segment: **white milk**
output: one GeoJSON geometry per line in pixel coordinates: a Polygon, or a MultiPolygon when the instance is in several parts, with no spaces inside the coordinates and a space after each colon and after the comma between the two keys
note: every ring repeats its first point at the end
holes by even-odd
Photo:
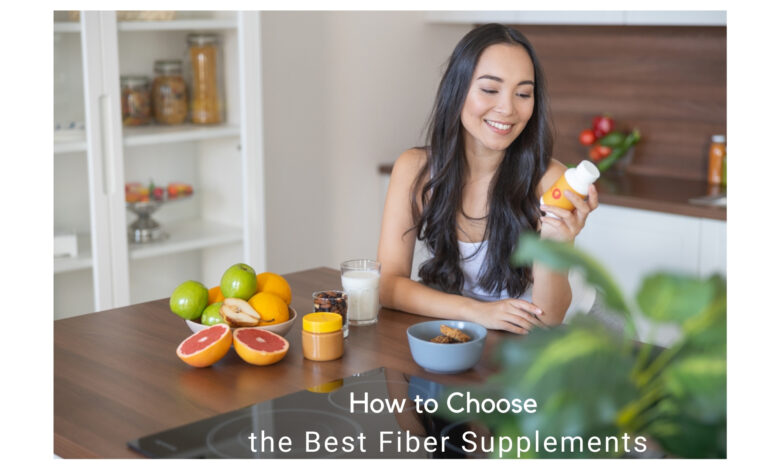
{"type": "Polygon", "coordinates": [[[342,274],[341,278],[342,286],[348,297],[348,318],[350,323],[357,325],[375,323],[377,319],[379,308],[379,273],[375,271],[349,271],[342,274]]]}

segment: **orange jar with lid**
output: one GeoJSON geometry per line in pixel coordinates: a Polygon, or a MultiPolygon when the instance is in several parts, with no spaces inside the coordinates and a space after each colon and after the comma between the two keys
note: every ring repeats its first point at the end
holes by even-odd
{"type": "Polygon", "coordinates": [[[708,158],[708,183],[712,185],[720,185],[722,182],[723,163],[726,153],[726,140],[724,135],[714,135],[711,139],[708,158]]]}
{"type": "Polygon", "coordinates": [[[324,312],[316,312],[305,315],[302,320],[302,344],[303,354],[306,359],[317,361],[328,361],[340,358],[343,354],[342,316],[336,313],[324,312]]]}

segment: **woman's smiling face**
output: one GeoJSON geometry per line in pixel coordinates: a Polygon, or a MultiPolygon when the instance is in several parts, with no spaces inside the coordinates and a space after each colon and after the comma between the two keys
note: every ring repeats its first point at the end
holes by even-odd
{"type": "Polygon", "coordinates": [[[530,56],[522,46],[506,44],[496,44],[486,48],[481,55],[474,72],[466,99],[461,114],[461,122],[465,130],[464,136],[466,149],[478,153],[486,151],[503,151],[516,139],[525,127],[534,110],[534,68],[530,56]]]}

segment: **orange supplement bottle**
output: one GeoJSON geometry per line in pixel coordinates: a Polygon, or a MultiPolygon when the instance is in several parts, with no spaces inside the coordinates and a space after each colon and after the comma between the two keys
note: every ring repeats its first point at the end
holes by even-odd
{"type": "Polygon", "coordinates": [[[588,192],[588,187],[599,178],[600,173],[597,167],[589,161],[586,160],[579,163],[578,167],[567,169],[554,185],[545,192],[541,199],[541,203],[550,206],[559,207],[570,211],[574,209],[574,205],[565,197],[564,191],[568,189],[583,198],[584,200],[588,192]]]}
{"type": "Polygon", "coordinates": [[[708,183],[715,185],[719,185],[722,181],[723,165],[726,152],[725,137],[724,135],[713,135],[711,141],[709,151],[708,174],[708,183]]]}

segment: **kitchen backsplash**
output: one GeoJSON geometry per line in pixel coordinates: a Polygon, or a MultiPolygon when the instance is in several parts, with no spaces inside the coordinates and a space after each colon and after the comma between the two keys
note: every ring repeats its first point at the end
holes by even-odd
{"type": "Polygon", "coordinates": [[[726,134],[726,27],[626,26],[558,26],[518,25],[518,29],[530,39],[540,57],[546,75],[556,132],[554,156],[568,163],[575,163],[586,157],[587,149],[579,144],[577,138],[580,131],[588,127],[593,116],[608,112],[623,126],[640,128],[642,136],[629,171],[640,174],[674,176],[700,180],[706,179],[707,153],[711,134],[726,134]]]}

